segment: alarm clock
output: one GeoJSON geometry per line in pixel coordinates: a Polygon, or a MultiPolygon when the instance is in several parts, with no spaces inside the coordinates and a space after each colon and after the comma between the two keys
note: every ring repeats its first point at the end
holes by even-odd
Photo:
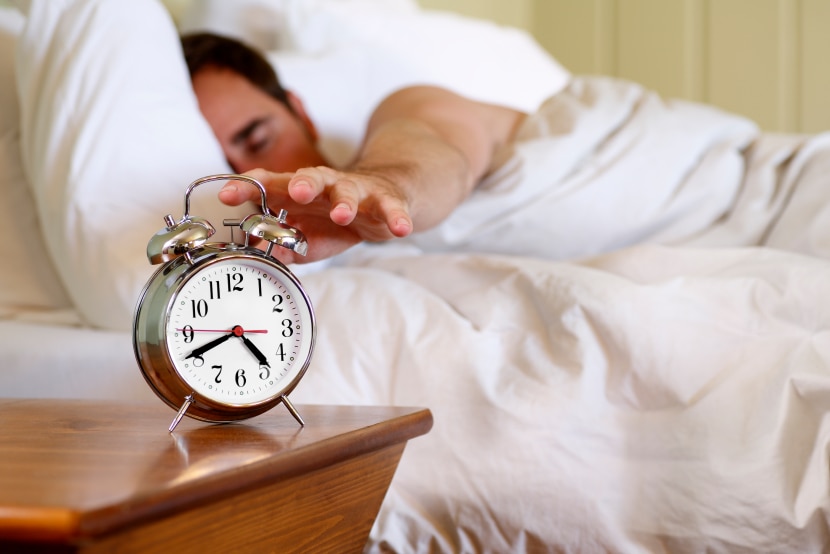
{"type": "Polygon", "coordinates": [[[219,174],[200,178],[188,185],[184,195],[184,216],[176,222],[170,214],[164,217],[165,227],[153,236],[147,245],[147,256],[151,264],[161,264],[140,293],[133,319],[133,343],[135,355],[143,376],[156,395],[177,412],[168,430],[171,434],[184,416],[210,422],[230,422],[254,417],[282,403],[302,427],[305,423],[287,396],[301,380],[310,362],[316,338],[315,317],[311,301],[296,276],[272,254],[275,245],[305,256],[308,245],[301,231],[287,224],[285,209],[275,216],[268,209],[265,187],[258,181],[245,175],[219,174]],[[224,220],[223,224],[232,228],[230,242],[208,242],[216,228],[204,218],[190,215],[190,194],[201,184],[218,180],[240,180],[256,186],[261,192],[261,213],[253,213],[240,220],[224,220]],[[263,239],[268,247],[263,251],[252,244],[257,239],[263,239]],[[237,226],[245,240],[236,243],[233,230],[237,226]]]}

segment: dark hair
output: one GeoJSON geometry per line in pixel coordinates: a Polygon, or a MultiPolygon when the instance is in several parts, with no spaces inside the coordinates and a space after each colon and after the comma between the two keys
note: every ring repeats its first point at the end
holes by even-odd
{"type": "Polygon", "coordinates": [[[185,59],[191,78],[203,68],[211,66],[230,70],[244,77],[254,85],[277,100],[281,102],[293,112],[292,108],[285,90],[282,86],[273,67],[261,53],[240,41],[232,38],[207,32],[184,34],[181,39],[185,59]]]}

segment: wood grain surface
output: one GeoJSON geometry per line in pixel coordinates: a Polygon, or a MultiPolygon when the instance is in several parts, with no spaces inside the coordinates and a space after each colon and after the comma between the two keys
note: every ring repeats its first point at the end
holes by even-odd
{"type": "Polygon", "coordinates": [[[143,552],[167,551],[280,552],[292,551],[339,552],[361,551],[407,441],[429,431],[433,421],[429,410],[415,408],[327,406],[298,406],[307,424],[303,428],[281,407],[242,423],[214,425],[185,419],[172,435],[166,431],[174,413],[164,404],[133,404],[61,400],[0,400],[0,551],[143,552]]]}

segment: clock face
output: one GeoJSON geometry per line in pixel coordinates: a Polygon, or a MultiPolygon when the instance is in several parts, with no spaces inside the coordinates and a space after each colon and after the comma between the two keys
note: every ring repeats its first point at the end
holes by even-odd
{"type": "Polygon", "coordinates": [[[183,283],[170,306],[165,329],[168,353],[178,374],[197,395],[224,404],[242,406],[260,403],[281,395],[292,386],[305,369],[313,344],[313,322],[310,305],[296,282],[276,266],[254,258],[230,257],[208,264],[183,283]]]}

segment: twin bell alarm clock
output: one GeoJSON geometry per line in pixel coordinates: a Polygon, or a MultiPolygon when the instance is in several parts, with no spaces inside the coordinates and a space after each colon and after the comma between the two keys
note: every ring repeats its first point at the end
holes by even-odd
{"type": "Polygon", "coordinates": [[[286,224],[285,209],[274,217],[267,206],[265,187],[256,180],[243,175],[221,174],[204,177],[191,183],[185,191],[184,216],[176,222],[171,215],[164,216],[165,226],[148,241],[147,254],[150,264],[161,264],[141,292],[133,319],[133,347],[143,376],[155,393],[177,413],[169,428],[172,433],[184,415],[207,422],[226,422],[252,418],[282,402],[301,426],[305,423],[287,397],[300,381],[309,365],[315,342],[315,317],[311,302],[299,281],[285,265],[271,255],[275,245],[305,255],[308,244],[300,231],[286,224]],[[208,241],[216,229],[205,218],[190,215],[190,195],[200,184],[218,180],[237,180],[251,183],[261,191],[261,213],[254,213],[241,220],[224,220],[223,225],[241,229],[245,241],[225,243],[208,241]],[[266,241],[267,249],[263,251],[250,243],[256,238],[266,241]]]}

